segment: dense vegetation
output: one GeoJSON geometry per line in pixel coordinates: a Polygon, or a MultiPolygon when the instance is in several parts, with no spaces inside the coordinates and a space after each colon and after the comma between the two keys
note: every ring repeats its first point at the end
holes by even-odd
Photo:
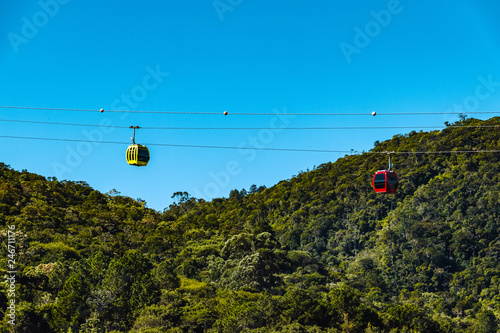
{"type": "Polygon", "coordinates": [[[461,121],[441,131],[410,133],[376,144],[371,152],[349,156],[297,175],[270,188],[253,186],[248,190],[233,190],[228,197],[206,201],[194,198],[184,191],[173,194],[176,203],[161,212],[148,209],[143,202],[122,196],[118,192],[100,193],[83,182],[60,181],[23,171],[18,172],[0,163],[0,222],[3,238],[0,266],[4,277],[0,283],[0,332],[338,332],[498,332],[500,316],[500,153],[395,154],[393,160],[400,178],[400,188],[395,195],[376,195],[371,188],[371,178],[376,170],[385,167],[387,156],[373,152],[396,151],[500,150],[500,117],[484,121],[462,117],[461,121]],[[8,225],[16,227],[16,330],[8,322],[9,290],[7,244],[8,225]]]}

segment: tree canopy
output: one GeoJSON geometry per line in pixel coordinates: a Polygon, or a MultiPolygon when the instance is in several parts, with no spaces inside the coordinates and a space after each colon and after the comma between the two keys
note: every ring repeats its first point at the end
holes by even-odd
{"type": "Polygon", "coordinates": [[[500,153],[480,152],[500,149],[500,117],[484,121],[462,117],[460,121],[440,131],[407,133],[376,144],[370,152],[347,156],[284,180],[269,188],[253,185],[248,189],[233,189],[227,197],[206,201],[180,191],[173,194],[174,203],[161,212],[147,208],[145,202],[120,195],[117,191],[104,194],[93,189],[85,182],[61,181],[0,165],[0,227],[4,238],[0,269],[5,277],[0,283],[0,332],[12,332],[8,315],[9,295],[7,234],[10,226],[15,226],[16,280],[16,332],[377,332],[497,332],[500,321],[500,153]],[[386,150],[396,152],[392,159],[400,180],[398,192],[392,195],[375,194],[371,186],[372,175],[387,164],[386,150]],[[397,153],[397,152],[450,152],[426,154],[397,153]]]}

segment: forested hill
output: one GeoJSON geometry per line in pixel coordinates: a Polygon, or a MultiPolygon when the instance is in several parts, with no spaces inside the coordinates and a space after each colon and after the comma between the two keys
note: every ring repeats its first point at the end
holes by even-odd
{"type": "Polygon", "coordinates": [[[0,269],[5,277],[0,283],[1,332],[382,332],[497,332],[500,321],[500,153],[484,152],[500,149],[500,117],[484,121],[463,118],[441,131],[409,133],[378,143],[371,152],[348,156],[285,180],[270,188],[253,186],[247,190],[232,190],[229,197],[206,201],[189,196],[186,192],[174,193],[176,202],[162,212],[146,208],[145,203],[111,192],[104,195],[83,182],[60,181],[23,171],[18,172],[0,163],[0,218],[3,243],[0,269]],[[385,151],[393,151],[392,160],[400,179],[400,187],[395,195],[376,194],[370,186],[374,172],[387,166],[385,151]],[[8,256],[8,228],[16,230],[14,255],[8,256]],[[15,257],[15,293],[8,274],[11,257],[15,257]],[[14,298],[16,326],[12,327],[11,303],[14,298]],[[434,152],[413,154],[400,152],[434,152]]]}

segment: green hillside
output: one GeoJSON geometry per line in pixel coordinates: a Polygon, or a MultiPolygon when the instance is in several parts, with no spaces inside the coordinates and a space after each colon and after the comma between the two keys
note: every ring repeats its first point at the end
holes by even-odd
{"type": "Polygon", "coordinates": [[[4,277],[0,283],[0,332],[407,332],[498,332],[500,320],[500,153],[479,152],[485,150],[500,150],[500,117],[484,121],[464,118],[441,131],[413,132],[376,143],[372,151],[346,157],[299,174],[270,188],[253,186],[247,190],[232,190],[228,197],[205,201],[180,192],[174,194],[175,203],[161,212],[146,208],[145,203],[122,196],[115,190],[104,195],[83,182],[61,181],[0,165],[0,226],[3,237],[0,267],[4,277]],[[400,180],[398,192],[393,195],[376,194],[371,187],[372,174],[388,165],[386,151],[394,151],[392,159],[400,180]],[[471,151],[467,153],[408,154],[411,152],[471,151]]]}

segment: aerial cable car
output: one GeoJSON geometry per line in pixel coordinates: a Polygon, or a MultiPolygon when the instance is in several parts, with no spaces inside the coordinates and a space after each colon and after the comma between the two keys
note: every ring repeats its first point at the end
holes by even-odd
{"type": "Polygon", "coordinates": [[[133,144],[128,147],[126,153],[126,160],[129,165],[141,166],[145,166],[149,163],[150,156],[148,148],[144,145],[136,144],[135,141],[135,130],[141,127],[137,126],[129,126],[133,129],[133,133],[132,142],[133,144]]]}
{"type": "Polygon", "coordinates": [[[373,187],[376,193],[396,193],[398,186],[398,177],[395,172],[391,170],[392,168],[390,153],[389,154],[389,170],[380,170],[376,172],[373,178],[373,187]]]}

